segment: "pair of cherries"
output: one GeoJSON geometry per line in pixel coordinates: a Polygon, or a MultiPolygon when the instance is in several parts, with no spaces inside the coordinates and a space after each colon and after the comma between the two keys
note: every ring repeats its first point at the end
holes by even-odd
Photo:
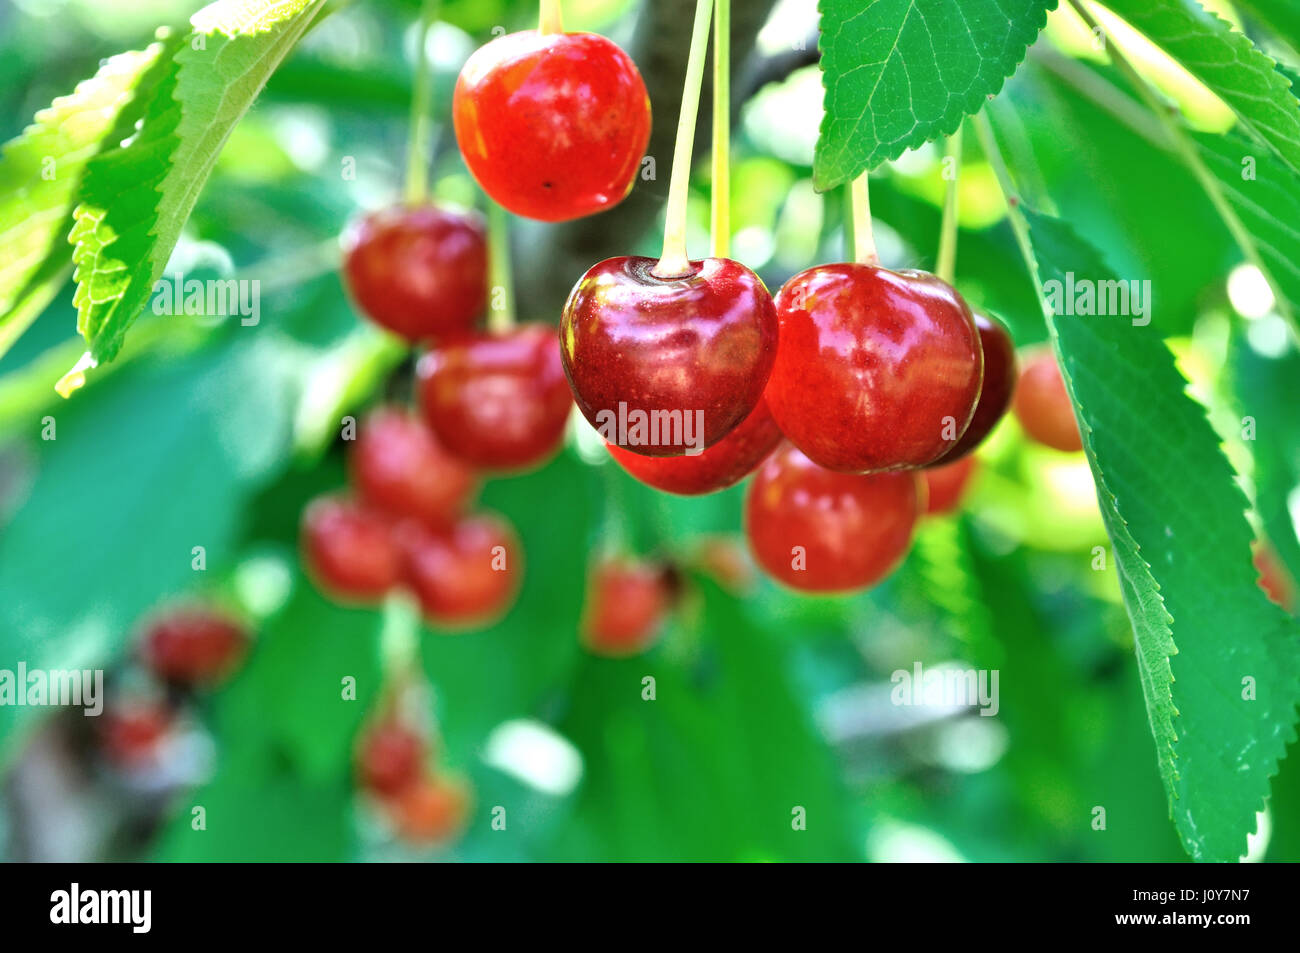
{"type": "Polygon", "coordinates": [[[468,784],[461,778],[437,769],[431,762],[434,752],[426,736],[394,712],[385,712],[366,727],[357,744],[356,765],[358,785],[376,799],[400,836],[407,841],[421,845],[447,842],[462,832],[468,817],[472,799],[468,784]]]}
{"type": "Polygon", "coordinates": [[[522,549],[511,526],[493,514],[464,512],[479,487],[476,470],[447,451],[422,419],[402,408],[381,408],[362,421],[350,457],[350,473],[356,496],[331,495],[315,499],[303,513],[302,550],[307,568],[320,588],[342,603],[374,604],[400,585],[416,595],[427,622],[451,629],[489,624],[501,616],[514,599],[522,573],[522,549]]]}

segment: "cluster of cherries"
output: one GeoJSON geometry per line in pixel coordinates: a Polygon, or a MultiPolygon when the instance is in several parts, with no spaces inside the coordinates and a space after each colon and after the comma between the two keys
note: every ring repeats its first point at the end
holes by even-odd
{"type": "Polygon", "coordinates": [[[359,787],[373,798],[400,837],[408,842],[422,846],[445,843],[457,837],[464,829],[471,809],[472,795],[468,782],[458,775],[440,769],[436,763],[436,750],[429,733],[398,704],[384,704],[362,732],[356,750],[356,773],[359,787]]]}
{"type": "MultiPolygon", "coordinates": [[[[307,516],[306,551],[320,581],[343,594],[373,598],[405,577],[435,622],[447,615],[427,591],[508,593],[510,586],[487,587],[485,546],[504,538],[483,525],[466,547],[441,544],[444,555],[412,560],[410,550],[440,545],[437,526],[468,493],[468,471],[515,474],[537,466],[557,451],[572,401],[601,433],[630,410],[663,421],[700,420],[699,434],[668,427],[650,443],[621,432],[609,439],[609,453],[634,477],[667,493],[702,494],[724,489],[757,470],[746,500],[746,531],[757,562],[780,582],[804,591],[835,592],[869,587],[891,571],[907,552],[917,518],[928,510],[939,513],[955,506],[973,465],[969,456],[1010,406],[1017,375],[1015,349],[1003,325],[973,312],[955,289],[932,274],[853,263],[818,265],[790,278],[774,299],[754,271],[726,257],[685,260],[616,257],[596,264],[576,284],[564,308],[558,333],[543,323],[482,332],[474,327],[487,298],[487,242],[477,218],[427,203],[386,209],[362,220],[346,237],[345,277],[358,308],[378,324],[427,349],[416,372],[424,424],[391,411],[355,449],[354,475],[363,501],[319,503],[307,516]],[[411,543],[392,517],[415,518],[423,527],[411,543]],[[367,570],[354,578],[347,566],[359,561],[367,570]]],[[[629,194],[650,134],[650,103],[636,66],[620,47],[597,35],[536,30],[496,38],[468,59],[455,88],[452,122],[469,171],[493,200],[521,216],[560,222],[606,209],[629,194]]],[[[1031,436],[1063,449],[1079,449],[1078,431],[1059,371],[1049,356],[1027,365],[1015,408],[1031,436]]],[[[672,589],[660,567],[612,563],[594,568],[583,629],[589,645],[599,646],[607,606],[672,604],[672,589]]],[[[648,637],[610,634],[609,646],[642,645],[648,637]]]]}
{"type": "Polygon", "coordinates": [[[252,641],[242,621],[217,608],[195,604],[168,610],[145,625],[138,646],[138,657],[142,667],[156,684],[155,691],[135,690],[114,699],[105,709],[99,728],[103,751],[110,762],[126,770],[139,770],[157,761],[185,703],[194,692],[211,688],[225,680],[239,667],[252,641]]]}

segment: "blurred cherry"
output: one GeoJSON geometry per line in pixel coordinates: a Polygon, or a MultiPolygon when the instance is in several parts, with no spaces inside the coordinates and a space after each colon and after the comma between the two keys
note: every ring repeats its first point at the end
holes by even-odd
{"type": "Polygon", "coordinates": [[[411,843],[422,846],[449,842],[462,834],[469,816],[471,797],[469,785],[461,779],[441,774],[427,774],[405,787],[390,803],[391,816],[399,837],[411,843]]]}
{"type": "Polygon", "coordinates": [[[777,580],[793,588],[809,592],[842,592],[865,588],[881,580],[896,568],[908,551],[922,502],[920,478],[913,471],[872,474],[846,474],[819,467],[793,446],[785,443],[761,465],[749,487],[746,503],[746,532],[758,565],[777,580]]]}
{"type": "Polygon", "coordinates": [[[484,470],[514,472],[539,466],[558,451],[573,402],[562,364],[556,328],[541,324],[525,324],[507,331],[478,334],[444,344],[424,356],[418,367],[422,408],[428,422],[451,454],[484,470]]]}
{"type": "Polygon", "coordinates": [[[1253,547],[1253,564],[1259,575],[1257,583],[1272,601],[1289,612],[1294,613],[1296,609],[1297,589],[1295,584],[1273,549],[1266,543],[1256,542],[1253,547]]]}
{"type": "Polygon", "coordinates": [[[122,768],[137,769],[156,759],[165,740],[173,726],[174,716],[170,708],[161,702],[148,699],[123,699],[107,705],[99,720],[100,738],[104,754],[109,761],[122,768]]]}
{"type": "Polygon", "coordinates": [[[487,295],[487,254],[485,232],[479,218],[430,205],[400,205],[373,212],[350,226],[344,236],[344,273],[349,291],[361,311],[372,321],[412,342],[448,337],[469,330],[484,309],[487,295]]]}
{"type": "Polygon", "coordinates": [[[1027,359],[1021,372],[1013,403],[1014,413],[1029,438],[1041,444],[1065,452],[1076,452],[1082,450],[1083,445],[1070,397],[1055,359],[1050,351],[1042,350],[1027,359]]]}
{"type": "Polygon", "coordinates": [[[919,471],[925,482],[928,492],[925,512],[929,515],[939,515],[948,513],[958,509],[970,480],[977,468],[977,459],[972,456],[964,456],[953,462],[938,466],[932,466],[919,471]]]}
{"type": "Polygon", "coordinates": [[[699,454],[670,457],[649,457],[609,444],[608,449],[612,457],[630,474],[643,483],[667,492],[683,495],[697,495],[710,493],[732,486],[750,473],[781,441],[781,433],[770,413],[765,400],[760,397],[758,405],[738,426],[715,444],[699,454]]]}
{"type": "Polygon", "coordinates": [[[462,628],[486,626],[505,614],[517,594],[523,571],[522,548],[514,531],[501,517],[485,514],[476,514],[461,518],[445,528],[437,529],[407,525],[402,528],[400,537],[405,557],[405,577],[418,599],[426,621],[441,628],[462,628]]]}
{"type": "Polygon", "coordinates": [[[301,546],[304,562],[310,576],[323,591],[339,601],[368,603],[380,601],[400,581],[402,568],[401,554],[393,534],[392,520],[380,511],[351,499],[327,495],[313,501],[303,513],[301,546]]]}
{"type": "Polygon", "coordinates": [[[396,407],[383,407],[370,414],[360,425],[350,456],[352,481],[363,499],[396,515],[414,517],[432,525],[451,520],[476,493],[478,482],[472,468],[445,450],[425,423],[413,414],[396,407]]]}
{"type": "Polygon", "coordinates": [[[429,750],[424,737],[415,730],[390,716],[376,722],[364,732],[359,746],[357,771],[360,783],[367,790],[381,797],[394,797],[421,778],[425,769],[429,750]]]}
{"type": "Polygon", "coordinates": [[[174,609],[159,616],[145,630],[141,645],[141,655],[146,666],[162,680],[187,687],[213,684],[222,680],[232,672],[243,658],[249,643],[248,633],[238,620],[212,609],[194,606],[174,609]]]}
{"type": "Polygon", "coordinates": [[[595,654],[615,657],[636,654],[649,648],[659,636],[676,591],[674,577],[663,564],[623,558],[599,560],[589,575],[582,622],[583,643],[595,654]]]}

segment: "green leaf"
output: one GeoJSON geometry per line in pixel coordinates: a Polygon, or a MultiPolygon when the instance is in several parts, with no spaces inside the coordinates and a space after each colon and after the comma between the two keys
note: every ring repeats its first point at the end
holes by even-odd
{"type": "Polygon", "coordinates": [[[1253,45],[1250,39],[1194,0],[1107,0],[1107,5],[1164,50],[1231,107],[1245,128],[1274,150],[1294,171],[1300,172],[1300,103],[1292,92],[1290,81],[1276,69],[1275,61],[1253,45]]]}
{"type": "MultiPolygon", "coordinates": [[[[1201,407],[1192,400],[1154,321],[1143,328],[1120,316],[1077,317],[1048,314],[1054,345],[1078,415],[1136,640],[1136,651],[1162,776],[1170,797],[1171,813],[1186,850],[1196,860],[1234,861],[1242,856],[1287,743],[1294,738],[1295,706],[1300,694],[1300,630],[1257,589],[1251,561],[1252,532],[1244,516],[1247,503],[1201,407]],[[1247,699],[1247,678],[1256,693],[1247,699]]],[[[1039,277],[1044,281],[1114,280],[1098,253],[1061,221],[1026,210],[1039,277]]]]}
{"type": "Polygon", "coordinates": [[[87,163],[106,146],[122,138],[142,113],[152,82],[156,83],[157,64],[163,60],[164,43],[155,43],[145,50],[124,53],[106,60],[95,76],[79,84],[72,94],[55,99],[49,107],[40,111],[21,135],[5,144],[0,155],[0,356],[24,332],[66,280],[65,267],[71,257],[65,241],[77,192],[87,163]]]}
{"type": "Polygon", "coordinates": [[[870,0],[821,0],[821,65],[825,92],[824,115],[814,157],[814,182],[818,190],[828,190],[923,143],[954,132],[967,114],[974,114],[1016,68],[1044,25],[1057,0],[870,0]]]}
{"type": "Polygon", "coordinates": [[[255,100],[265,83],[315,18],[325,0],[221,0],[194,14],[191,34],[173,58],[173,68],[156,93],[138,134],[121,146],[98,157],[89,166],[70,239],[75,245],[78,323],[96,364],[114,359],[128,329],[147,302],[229,134],[255,100]]]}

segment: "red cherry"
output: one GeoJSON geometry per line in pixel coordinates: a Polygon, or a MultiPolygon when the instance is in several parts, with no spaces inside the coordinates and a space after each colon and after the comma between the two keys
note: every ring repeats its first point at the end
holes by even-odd
{"type": "Polygon", "coordinates": [[[593,34],[526,31],[499,37],[473,53],[462,69],[453,96],[453,121],[458,144],[471,174],[494,200],[516,214],[545,221],[561,221],[588,215],[618,204],[630,191],[649,139],[652,112],[645,85],[634,63],[622,49],[606,38],[593,34]]]}
{"type": "Polygon", "coordinates": [[[892,572],[907,553],[921,506],[921,483],[916,473],[847,474],[820,468],[794,447],[786,443],[763,463],[750,485],[746,502],[746,533],[759,566],[786,586],[809,592],[842,592],[871,586],[892,572]]]}
{"type": "Polygon", "coordinates": [[[172,683],[187,686],[212,684],[221,680],[232,672],[246,651],[249,639],[242,625],[234,619],[210,609],[195,607],[170,612],[154,621],[145,631],[141,646],[142,657],[145,664],[159,678],[172,683]]]}
{"type": "Polygon", "coordinates": [[[477,491],[477,480],[472,469],[444,449],[422,420],[402,409],[388,406],[375,411],[362,422],[350,458],[352,479],[360,495],[365,501],[399,516],[410,516],[435,525],[450,520],[477,491]]]}
{"type": "Polygon", "coordinates": [[[450,452],[482,469],[514,472],[535,467],[551,457],[560,447],[572,402],[561,359],[555,327],[541,324],[527,324],[503,333],[476,335],[443,345],[423,357],[418,366],[421,402],[426,418],[450,452]]]}
{"type": "Polygon", "coordinates": [[[1014,413],[1028,436],[1036,442],[1061,451],[1076,452],[1082,450],[1082,441],[1070,398],[1056,361],[1049,351],[1040,351],[1027,360],[1021,373],[1013,403],[1014,413]]]}
{"type": "Polygon", "coordinates": [[[432,625],[447,628],[483,627],[497,620],[506,612],[516,595],[522,574],[522,548],[512,528],[500,518],[485,513],[461,518],[448,528],[435,530],[407,525],[401,534],[406,563],[406,578],[420,602],[425,619],[432,625]]]}
{"type": "Polygon", "coordinates": [[[428,751],[425,739],[413,729],[392,718],[387,718],[376,723],[363,735],[359,749],[357,770],[360,783],[364,788],[381,797],[393,797],[421,779],[428,751]]]}
{"type": "Polygon", "coordinates": [[[766,395],[774,418],[789,440],[822,467],[845,472],[868,472],[920,466],[933,462],[952,447],[968,425],[980,393],[982,356],[973,316],[958,292],[931,274],[912,271],[896,272],[857,263],[821,265],[793,276],[775,298],[780,327],[780,345],[766,395]]]}
{"type": "Polygon", "coordinates": [[[1266,544],[1257,542],[1254,546],[1253,565],[1259,574],[1258,585],[1267,595],[1269,599],[1289,612],[1295,612],[1297,593],[1296,587],[1275,552],[1266,544]]]}
{"type": "Polygon", "coordinates": [[[459,779],[438,775],[421,777],[403,790],[391,804],[391,815],[399,836],[411,843],[425,845],[449,841],[462,833],[470,811],[471,796],[468,784],[459,779]]]}
{"type": "Polygon", "coordinates": [[[647,650],[659,636],[662,624],[676,593],[672,578],[663,566],[647,562],[624,559],[602,561],[593,570],[588,579],[582,626],[583,643],[595,654],[613,657],[627,656],[647,650]]]}
{"type": "Polygon", "coordinates": [[[977,459],[972,456],[965,456],[953,462],[942,465],[931,466],[920,471],[928,490],[927,502],[925,513],[929,515],[946,514],[958,508],[967,486],[977,467],[977,459]]]}
{"type": "Polygon", "coordinates": [[[781,433],[770,413],[765,400],[761,396],[758,405],[736,428],[711,447],[699,454],[674,457],[649,457],[611,444],[607,445],[611,456],[629,473],[642,482],[663,491],[684,495],[706,494],[732,486],[751,472],[781,441],[781,433]]]}
{"type": "Polygon", "coordinates": [[[969,425],[955,445],[935,462],[934,466],[948,464],[968,454],[980,445],[1008,410],[1015,387],[1018,371],[1014,345],[1008,331],[999,321],[976,312],[974,318],[979,333],[983,358],[983,381],[978,401],[969,425]]]}
{"type": "Polygon", "coordinates": [[[611,258],[592,267],[576,284],[564,308],[560,336],[565,370],[579,406],[586,418],[608,441],[646,456],[674,456],[715,445],[751,413],[759,401],[776,355],[777,326],[773,303],[760,278],[735,260],[711,258],[691,262],[692,273],[680,278],[659,279],[650,272],[657,262],[647,257],[611,258]]]}
{"type": "Polygon", "coordinates": [[[487,291],[487,256],[485,232],[478,218],[429,205],[392,207],[372,213],[350,227],[344,237],[345,254],[344,269],[347,285],[360,310],[373,321],[412,342],[455,335],[469,329],[485,307],[487,291]]]}
{"type": "Polygon", "coordinates": [[[336,497],[322,497],[310,503],[303,515],[301,541],[304,562],[318,587],[340,601],[368,603],[381,600],[401,579],[402,561],[389,518],[379,511],[352,500],[336,497]]]}
{"type": "Polygon", "coordinates": [[[116,703],[104,712],[99,725],[101,743],[105,755],[111,762],[128,769],[137,768],[156,758],[163,742],[172,728],[173,714],[165,704],[147,700],[129,700],[116,703]]]}

